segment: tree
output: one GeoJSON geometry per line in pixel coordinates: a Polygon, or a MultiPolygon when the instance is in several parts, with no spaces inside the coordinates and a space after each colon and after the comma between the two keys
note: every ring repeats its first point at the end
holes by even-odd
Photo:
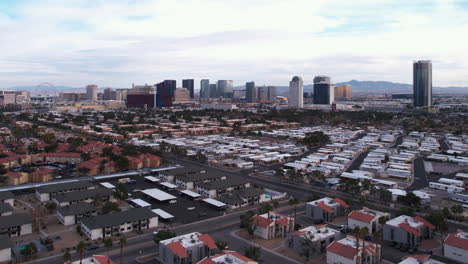
{"type": "Polygon", "coordinates": [[[124,200],[128,199],[128,190],[126,185],[122,183],[119,183],[116,188],[115,191],[115,197],[119,199],[120,200],[124,200]]]}
{"type": "Polygon", "coordinates": [[[91,155],[88,153],[82,153],[81,156],[82,160],[85,161],[90,160],[91,159],[91,155]]]}
{"type": "Polygon", "coordinates": [[[57,206],[58,205],[54,202],[52,201],[50,201],[46,203],[45,207],[49,212],[50,213],[51,213],[56,210],[57,206]]]}
{"type": "Polygon", "coordinates": [[[258,209],[258,213],[259,215],[263,214],[268,213],[273,210],[273,208],[271,204],[269,203],[265,203],[261,205],[258,209]]]}
{"type": "Polygon", "coordinates": [[[69,263],[71,260],[71,255],[69,249],[67,248],[64,253],[63,258],[65,262],[65,263],[69,263]]]}
{"type": "Polygon", "coordinates": [[[246,247],[244,250],[244,256],[258,262],[262,261],[261,260],[261,248],[259,247],[252,246],[250,247],[246,247]]]}
{"type": "Polygon", "coordinates": [[[168,239],[176,236],[176,233],[171,231],[167,229],[163,229],[161,230],[160,230],[154,235],[153,239],[156,244],[159,244],[160,241],[168,239]]]}
{"type": "Polygon", "coordinates": [[[33,256],[37,254],[38,250],[36,244],[32,242],[28,244],[20,251],[20,254],[24,256],[28,259],[32,258],[33,256]]]}
{"type": "Polygon", "coordinates": [[[294,217],[296,220],[297,212],[297,206],[299,203],[299,199],[295,198],[291,198],[288,202],[289,206],[294,206],[294,217]]]}
{"type": "Polygon", "coordinates": [[[80,263],[81,264],[82,264],[83,255],[86,250],[86,245],[84,241],[80,241],[77,246],[76,249],[77,247],[77,252],[79,253],[80,263]]]}
{"type": "Polygon", "coordinates": [[[359,242],[361,234],[361,228],[357,226],[352,230],[352,232],[356,240],[356,245],[355,243],[356,249],[357,263],[360,263],[359,259],[358,255],[359,257],[359,244],[360,244],[359,242]]]}
{"type": "Polygon", "coordinates": [[[451,206],[451,210],[452,212],[455,216],[455,220],[457,220],[457,217],[456,216],[461,215],[464,211],[463,207],[459,204],[458,204],[451,206]]]}
{"type": "Polygon", "coordinates": [[[44,133],[46,134],[42,134],[40,138],[45,142],[49,144],[50,144],[55,141],[55,134],[53,133],[44,133]]]}
{"type": "Polygon", "coordinates": [[[125,237],[121,237],[119,240],[120,250],[120,264],[122,264],[123,258],[123,250],[126,245],[127,245],[127,241],[125,237]]]}
{"type": "Polygon", "coordinates": [[[249,235],[253,235],[256,227],[253,222],[254,212],[249,210],[246,214],[240,216],[241,223],[240,226],[241,228],[245,228],[249,234],[249,235]]]}
{"type": "Polygon", "coordinates": [[[129,159],[123,156],[116,156],[118,157],[114,160],[116,165],[119,170],[124,171],[122,170],[127,170],[130,164],[129,159]]]}
{"type": "Polygon", "coordinates": [[[110,238],[107,238],[103,239],[103,243],[107,250],[107,257],[109,257],[109,251],[113,246],[113,242],[112,238],[108,237],[110,238]]]}
{"type": "Polygon", "coordinates": [[[85,167],[81,167],[79,168],[78,169],[78,173],[79,171],[80,175],[87,175],[90,171],[90,169],[85,167]]]}
{"type": "Polygon", "coordinates": [[[107,214],[111,212],[119,212],[120,210],[119,205],[116,203],[109,201],[108,201],[103,205],[102,210],[102,212],[103,214],[107,214]]]}
{"type": "Polygon", "coordinates": [[[392,192],[389,191],[385,189],[381,189],[380,188],[379,195],[380,200],[387,202],[391,202],[392,200],[392,192]]]}
{"type": "Polygon", "coordinates": [[[225,250],[229,248],[228,246],[228,242],[223,240],[216,240],[215,243],[218,249],[221,250],[225,250]]]}

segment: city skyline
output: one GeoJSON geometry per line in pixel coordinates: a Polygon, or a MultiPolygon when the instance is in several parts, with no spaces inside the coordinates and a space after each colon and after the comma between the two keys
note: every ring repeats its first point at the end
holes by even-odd
{"type": "MultiPolygon", "coordinates": [[[[70,2],[64,1],[25,1],[1,1],[0,21],[5,38],[0,47],[8,52],[0,54],[0,87],[5,88],[22,85],[36,85],[43,82],[74,87],[96,82],[101,87],[128,87],[133,83],[146,83],[169,79],[181,80],[188,77],[198,80],[208,76],[214,80],[232,79],[235,83],[242,84],[253,79],[260,84],[287,85],[292,75],[300,75],[308,84],[315,75],[331,75],[336,82],[352,80],[388,81],[404,83],[412,83],[412,60],[433,60],[434,86],[465,86],[468,81],[465,47],[467,42],[463,29],[468,25],[466,1],[413,1],[409,4],[394,0],[358,1],[343,4],[338,1],[296,1],[286,4],[281,1],[251,1],[247,14],[242,4],[223,1],[125,1],[114,1],[110,3],[91,1],[70,2]],[[198,18],[199,9],[210,10],[211,14],[222,17],[215,27],[210,23],[211,19],[198,18]],[[237,19],[251,13],[258,21],[253,22],[237,19]],[[445,42],[446,38],[458,40],[445,42]]],[[[195,81],[195,89],[199,89],[199,83],[195,81]]]]}

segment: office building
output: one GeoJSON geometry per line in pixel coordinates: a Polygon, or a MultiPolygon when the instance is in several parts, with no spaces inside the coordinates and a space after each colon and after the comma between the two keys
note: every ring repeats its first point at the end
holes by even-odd
{"type": "Polygon", "coordinates": [[[116,100],[117,94],[116,96],[116,91],[111,88],[106,88],[104,91],[103,96],[103,100],[116,100]]]}
{"type": "Polygon", "coordinates": [[[289,92],[289,97],[288,102],[289,108],[292,108],[299,109],[303,108],[303,93],[304,91],[303,82],[302,78],[298,76],[293,76],[291,83],[290,81],[289,92]]]}
{"type": "Polygon", "coordinates": [[[271,102],[275,102],[276,100],[277,92],[277,88],[273,86],[268,86],[268,100],[271,102]]]}
{"type": "Polygon", "coordinates": [[[414,106],[417,107],[432,106],[432,61],[418,61],[413,63],[413,90],[414,106]]]}
{"type": "Polygon", "coordinates": [[[185,88],[177,88],[175,91],[174,99],[174,103],[180,103],[189,102],[191,99],[191,92],[189,89],[185,88]]]}
{"type": "Polygon", "coordinates": [[[174,99],[175,92],[176,86],[176,81],[174,80],[164,80],[163,82],[159,83],[156,85],[157,89],[156,96],[156,106],[159,107],[168,107],[172,106],[174,99]]]}
{"type": "Polygon", "coordinates": [[[210,86],[209,79],[202,79],[200,82],[200,98],[210,98],[210,86]]]}
{"type": "Polygon", "coordinates": [[[96,101],[98,100],[98,86],[96,85],[88,85],[87,84],[86,89],[87,100],[91,100],[96,101]]]}
{"type": "Polygon", "coordinates": [[[182,88],[185,88],[189,90],[190,94],[190,98],[193,99],[194,97],[194,79],[184,79],[182,82],[182,88]]]}
{"type": "Polygon", "coordinates": [[[251,81],[246,83],[246,102],[248,103],[252,103],[256,101],[257,99],[257,89],[255,86],[255,82],[251,81]]]}
{"type": "Polygon", "coordinates": [[[244,89],[241,90],[239,89],[233,91],[233,99],[245,99],[246,95],[246,90],[244,89]]]}
{"type": "Polygon", "coordinates": [[[258,99],[259,101],[264,100],[268,100],[268,87],[264,86],[260,87],[258,87],[258,91],[257,89],[258,95],[258,99]]]}
{"type": "Polygon", "coordinates": [[[334,89],[330,82],[330,78],[326,76],[316,76],[314,79],[314,104],[332,104],[334,101],[334,89]]]}
{"type": "Polygon", "coordinates": [[[231,98],[232,98],[233,94],[233,81],[231,80],[218,80],[217,86],[218,90],[218,97],[231,98]]]}
{"type": "Polygon", "coordinates": [[[217,84],[209,84],[209,98],[217,98],[218,96],[218,91],[217,84]]]}
{"type": "Polygon", "coordinates": [[[334,96],[335,100],[346,100],[351,99],[351,85],[345,84],[347,85],[339,86],[335,86],[334,91],[334,96]]]}

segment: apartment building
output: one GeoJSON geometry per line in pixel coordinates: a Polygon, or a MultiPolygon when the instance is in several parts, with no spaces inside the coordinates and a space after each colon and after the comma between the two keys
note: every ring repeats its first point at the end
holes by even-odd
{"type": "Polygon", "coordinates": [[[12,208],[14,205],[14,196],[12,192],[8,191],[1,191],[0,194],[0,203],[8,203],[12,208]]]}
{"type": "Polygon", "coordinates": [[[12,257],[12,250],[13,244],[9,236],[7,235],[2,234],[1,236],[0,234],[0,263],[8,263],[11,261],[12,257]]]}
{"type": "Polygon", "coordinates": [[[376,264],[380,263],[381,259],[381,245],[360,239],[358,240],[359,246],[357,246],[357,239],[352,236],[348,236],[340,240],[332,242],[327,248],[326,263],[354,264],[363,263],[372,264],[376,264]]]}
{"type": "Polygon", "coordinates": [[[59,194],[55,195],[52,199],[58,206],[65,206],[82,202],[89,203],[96,201],[96,199],[100,199],[100,202],[104,203],[108,201],[113,201],[114,197],[113,196],[114,192],[112,189],[104,188],[95,188],[97,189],[82,190],[64,193],[59,194]]]}
{"type": "Polygon", "coordinates": [[[257,264],[259,263],[255,261],[242,255],[237,252],[233,251],[224,251],[223,253],[215,255],[211,257],[207,257],[205,258],[201,261],[196,264],[257,264]]]}
{"type": "Polygon", "coordinates": [[[62,206],[57,208],[57,214],[56,212],[57,217],[62,224],[66,226],[72,225],[80,223],[82,219],[97,215],[97,208],[92,205],[88,203],[80,202],[81,203],[70,204],[72,205],[62,206]]]}
{"type": "Polygon", "coordinates": [[[13,237],[30,234],[32,233],[32,217],[27,213],[21,213],[19,214],[15,214],[4,216],[0,216],[0,234],[6,234],[13,237]]]}
{"type": "Polygon", "coordinates": [[[254,235],[255,235],[264,239],[272,239],[278,237],[285,237],[288,233],[293,231],[294,227],[295,219],[291,217],[272,211],[261,215],[257,215],[253,217],[253,223],[255,228],[254,235]]]}
{"type": "Polygon", "coordinates": [[[413,217],[402,215],[386,222],[386,223],[383,227],[383,240],[387,241],[391,241],[402,244],[407,245],[410,247],[418,247],[422,239],[432,238],[435,226],[430,223],[426,220],[421,217],[417,216],[413,218],[413,217]]]}
{"type": "Polygon", "coordinates": [[[352,230],[356,227],[362,228],[367,227],[370,235],[378,231],[382,228],[382,224],[379,223],[379,219],[382,217],[390,217],[390,214],[374,210],[368,208],[364,208],[360,210],[355,210],[348,214],[348,228],[352,230]]]}
{"type": "Polygon", "coordinates": [[[75,182],[71,182],[54,184],[42,186],[36,189],[35,195],[38,200],[42,202],[45,202],[50,200],[56,195],[64,193],[83,190],[87,190],[96,188],[91,182],[87,181],[77,181],[75,182]]]}
{"type": "Polygon", "coordinates": [[[162,263],[163,264],[185,264],[196,263],[207,257],[213,256],[215,254],[217,247],[214,240],[210,235],[197,232],[186,234],[165,240],[159,242],[159,257],[162,263]]]}
{"type": "Polygon", "coordinates": [[[200,194],[204,196],[211,197],[217,197],[227,193],[234,190],[238,190],[244,188],[250,188],[250,183],[246,180],[242,178],[230,176],[228,178],[215,181],[206,182],[202,183],[196,184],[196,191],[200,194]]]}
{"type": "Polygon", "coordinates": [[[329,222],[333,221],[335,218],[346,215],[347,209],[350,207],[342,199],[338,198],[332,198],[326,197],[321,199],[310,202],[306,204],[306,215],[314,220],[318,221],[329,222]]]}
{"type": "Polygon", "coordinates": [[[444,256],[449,259],[460,262],[464,263],[468,263],[468,232],[458,231],[459,232],[452,233],[447,236],[444,241],[443,247],[444,251],[444,256]]]}
{"type": "Polygon", "coordinates": [[[310,257],[314,257],[326,252],[328,245],[339,238],[340,232],[324,225],[320,225],[318,226],[311,226],[303,228],[295,232],[288,234],[288,247],[292,249],[296,252],[301,255],[306,255],[310,257]]]}

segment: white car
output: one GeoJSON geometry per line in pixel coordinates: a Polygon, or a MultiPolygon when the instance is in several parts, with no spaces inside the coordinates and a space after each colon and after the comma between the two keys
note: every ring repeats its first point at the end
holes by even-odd
{"type": "Polygon", "coordinates": [[[172,200],[168,202],[171,204],[177,203],[177,200],[172,200]]]}
{"type": "Polygon", "coordinates": [[[188,207],[187,210],[192,211],[190,210],[195,210],[197,208],[193,207],[188,207]]]}

